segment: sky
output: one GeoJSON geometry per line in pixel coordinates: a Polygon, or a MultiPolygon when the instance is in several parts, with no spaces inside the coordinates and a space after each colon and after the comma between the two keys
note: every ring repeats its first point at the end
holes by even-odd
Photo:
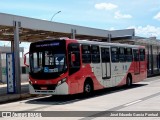
{"type": "Polygon", "coordinates": [[[159,40],[160,38],[160,0],[1,0],[0,3],[0,11],[1,13],[5,13],[23,16],[41,19],[45,20],[50,21],[53,15],[59,11],[62,11],[53,17],[52,21],[71,24],[83,26],[108,30],[117,30],[133,28],[135,29],[136,36],[149,37],[151,37],[156,36],[159,40]]]}

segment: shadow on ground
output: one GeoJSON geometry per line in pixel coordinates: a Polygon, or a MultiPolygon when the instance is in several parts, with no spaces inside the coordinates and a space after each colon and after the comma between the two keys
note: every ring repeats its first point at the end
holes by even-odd
{"type": "Polygon", "coordinates": [[[114,94],[112,93],[120,92],[125,90],[132,89],[140,87],[147,85],[149,84],[133,84],[130,88],[126,88],[125,86],[120,87],[108,88],[101,90],[94,91],[92,94],[88,95],[81,94],[71,95],[65,95],[57,96],[59,95],[49,96],[43,97],[30,100],[27,101],[26,104],[36,104],[57,105],[67,104],[80,101],[87,99],[88,99],[101,96],[109,94],[114,94]]]}

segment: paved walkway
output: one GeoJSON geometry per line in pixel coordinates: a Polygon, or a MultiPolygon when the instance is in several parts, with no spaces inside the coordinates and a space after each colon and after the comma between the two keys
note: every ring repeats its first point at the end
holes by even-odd
{"type": "Polygon", "coordinates": [[[21,94],[8,94],[7,91],[7,84],[0,84],[0,104],[9,102],[22,99],[29,97],[31,97],[35,95],[30,95],[29,92],[28,82],[23,82],[25,83],[21,83],[21,94]]]}

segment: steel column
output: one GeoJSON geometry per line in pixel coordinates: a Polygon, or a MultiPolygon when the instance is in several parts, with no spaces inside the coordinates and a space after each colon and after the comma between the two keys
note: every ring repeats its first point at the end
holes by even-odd
{"type": "Polygon", "coordinates": [[[1,53],[0,54],[0,82],[2,82],[2,64],[1,53]]]}
{"type": "Polygon", "coordinates": [[[111,42],[111,36],[112,38],[111,34],[108,34],[108,42],[111,42]]]}
{"type": "Polygon", "coordinates": [[[14,41],[15,40],[11,41],[11,52],[14,52],[14,41]]]}
{"type": "Polygon", "coordinates": [[[19,46],[19,28],[21,23],[17,21],[13,21],[14,27],[14,59],[15,73],[15,77],[16,89],[16,93],[19,94],[21,93],[21,80],[20,73],[21,75],[20,70],[20,61],[19,46]]]}
{"type": "Polygon", "coordinates": [[[155,73],[154,72],[153,67],[153,47],[154,46],[150,45],[151,58],[151,74],[155,73]]]}
{"type": "Polygon", "coordinates": [[[71,38],[74,39],[75,39],[76,31],[76,29],[71,29],[71,38]]]}

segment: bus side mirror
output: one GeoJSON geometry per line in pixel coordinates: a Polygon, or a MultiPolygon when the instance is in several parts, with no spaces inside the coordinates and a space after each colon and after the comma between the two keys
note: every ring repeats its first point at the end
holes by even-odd
{"type": "Polygon", "coordinates": [[[71,61],[74,62],[75,62],[76,58],[75,54],[72,53],[71,56],[71,61]]]}
{"type": "MultiPolygon", "coordinates": [[[[28,67],[29,67],[29,61],[27,61],[27,55],[29,55],[29,51],[28,53],[24,54],[24,65],[28,67]]],[[[28,58],[29,58],[29,57],[28,56],[28,58]]]]}

